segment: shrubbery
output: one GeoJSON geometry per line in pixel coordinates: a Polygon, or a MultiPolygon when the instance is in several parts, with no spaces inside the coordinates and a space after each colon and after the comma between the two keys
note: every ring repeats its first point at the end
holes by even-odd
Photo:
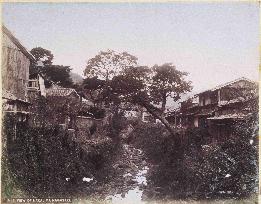
{"type": "Polygon", "coordinates": [[[106,117],[105,116],[105,110],[103,109],[98,108],[93,106],[91,106],[88,111],[89,113],[93,114],[94,118],[99,119],[106,117]]]}
{"type": "MultiPolygon", "coordinates": [[[[195,199],[218,198],[238,198],[247,197],[256,193],[258,182],[258,162],[257,155],[258,151],[256,138],[258,133],[257,125],[258,123],[256,118],[252,118],[246,123],[238,123],[232,127],[234,136],[222,143],[206,145],[210,136],[206,129],[189,130],[185,133],[189,138],[189,143],[183,146],[174,142],[173,136],[170,136],[162,126],[155,124],[151,124],[141,123],[135,126],[132,137],[132,142],[144,151],[150,163],[154,164],[150,170],[148,177],[148,189],[156,189],[156,193],[147,192],[149,198],[156,198],[161,199],[165,198],[176,199],[184,199],[191,198],[195,199]]],[[[178,132],[175,137],[180,138],[178,132]]]]}
{"type": "Polygon", "coordinates": [[[230,128],[233,130],[233,135],[228,139],[226,141],[214,146],[209,146],[206,152],[202,154],[197,163],[198,168],[195,169],[196,175],[200,180],[200,185],[198,188],[199,196],[214,197],[230,197],[237,198],[246,197],[257,192],[258,180],[258,145],[257,141],[258,129],[258,121],[256,115],[245,122],[239,122],[230,128]]]}
{"type": "Polygon", "coordinates": [[[14,122],[11,117],[6,117],[4,126],[5,128],[4,132],[7,139],[6,146],[6,156],[8,164],[9,172],[12,176],[21,190],[23,190],[25,194],[32,196],[44,197],[53,196],[71,196],[76,195],[85,190],[86,190],[86,183],[82,182],[83,177],[94,177],[98,180],[99,171],[109,165],[116,148],[112,140],[105,136],[101,139],[96,141],[91,141],[84,143],[79,143],[72,141],[67,131],[62,130],[57,126],[41,128],[41,127],[34,128],[30,127],[24,123],[17,126],[16,136],[13,126],[14,122]],[[70,178],[67,182],[66,178],[70,178]]]}
{"type": "Polygon", "coordinates": [[[163,126],[159,124],[143,123],[142,122],[134,126],[134,130],[131,134],[130,139],[134,142],[137,147],[144,150],[144,152],[151,163],[157,163],[163,159],[161,158],[168,158],[175,152],[176,152],[175,144],[173,138],[170,137],[169,134],[163,126]]]}

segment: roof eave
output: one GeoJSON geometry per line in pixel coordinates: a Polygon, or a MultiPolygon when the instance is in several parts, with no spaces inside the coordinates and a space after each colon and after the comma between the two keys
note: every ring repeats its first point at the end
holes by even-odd
{"type": "Polygon", "coordinates": [[[25,48],[13,34],[3,25],[2,26],[2,32],[6,34],[12,41],[20,50],[23,54],[31,60],[31,61],[36,62],[36,60],[32,54],[25,48]]]}

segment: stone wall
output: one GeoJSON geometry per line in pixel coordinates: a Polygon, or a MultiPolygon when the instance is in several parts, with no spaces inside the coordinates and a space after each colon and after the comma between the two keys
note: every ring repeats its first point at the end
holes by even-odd
{"type": "Polygon", "coordinates": [[[83,141],[87,138],[89,139],[91,136],[90,129],[93,125],[94,127],[94,119],[90,117],[81,116],[77,116],[75,125],[76,127],[76,136],[77,140],[83,141]]]}
{"type": "Polygon", "coordinates": [[[94,119],[90,117],[81,116],[77,116],[76,121],[76,127],[79,129],[86,129],[91,127],[94,123],[94,119]]]}

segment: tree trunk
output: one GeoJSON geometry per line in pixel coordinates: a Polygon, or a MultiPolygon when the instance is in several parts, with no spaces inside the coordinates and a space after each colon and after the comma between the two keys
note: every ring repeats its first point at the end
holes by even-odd
{"type": "Polygon", "coordinates": [[[176,132],[169,123],[164,117],[164,116],[159,114],[154,111],[156,110],[153,110],[153,106],[149,104],[141,104],[151,115],[160,120],[172,136],[175,136],[176,132]]]}
{"type": "Polygon", "coordinates": [[[161,108],[163,113],[164,113],[166,106],[166,102],[167,98],[165,94],[163,97],[162,104],[162,108],[161,108]]]}
{"type": "Polygon", "coordinates": [[[155,111],[155,107],[150,104],[142,104],[143,107],[153,116],[161,121],[168,131],[172,137],[174,141],[177,155],[179,155],[179,158],[183,158],[184,156],[184,148],[182,148],[181,141],[179,137],[176,133],[177,133],[175,129],[172,128],[172,127],[166,119],[165,119],[163,114],[159,114],[155,111]]]}

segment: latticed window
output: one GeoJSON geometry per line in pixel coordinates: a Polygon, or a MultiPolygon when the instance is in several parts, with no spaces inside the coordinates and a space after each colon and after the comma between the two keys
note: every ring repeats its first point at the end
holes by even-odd
{"type": "Polygon", "coordinates": [[[29,82],[28,87],[31,88],[38,88],[38,84],[37,80],[29,80],[29,82]]]}

